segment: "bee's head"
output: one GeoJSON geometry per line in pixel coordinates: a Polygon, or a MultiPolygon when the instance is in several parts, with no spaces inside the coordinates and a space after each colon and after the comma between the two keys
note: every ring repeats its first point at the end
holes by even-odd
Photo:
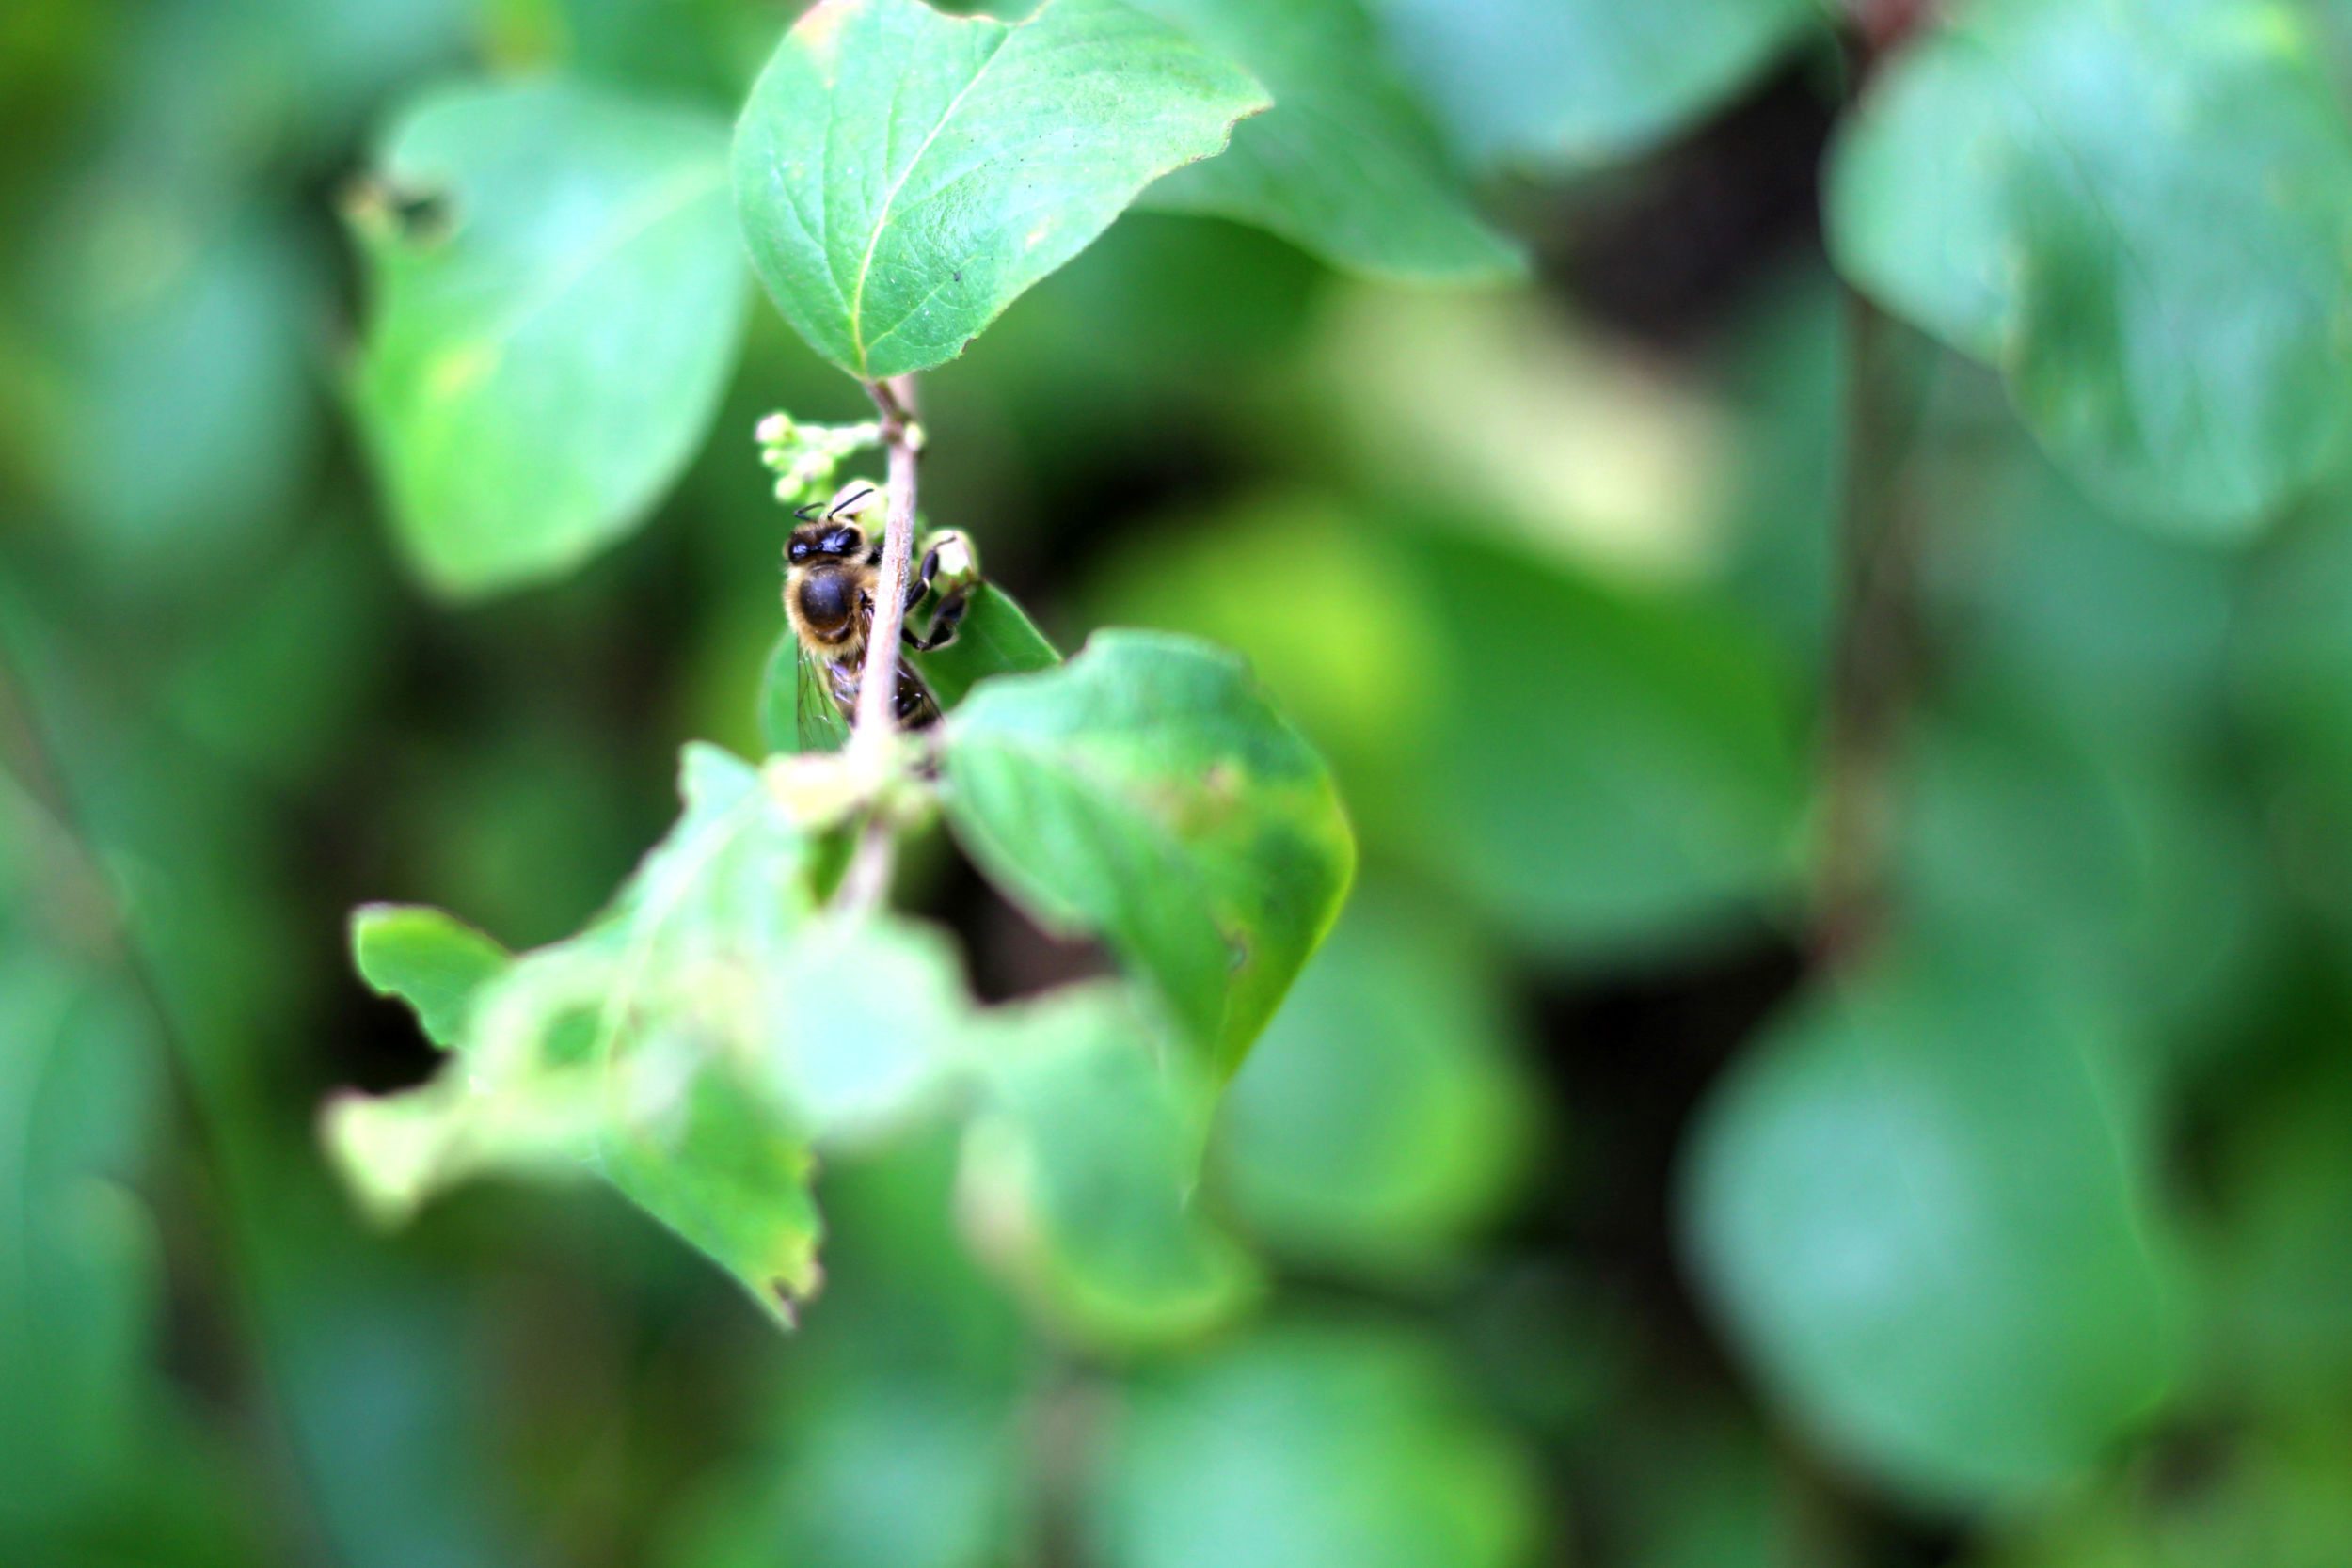
{"type": "Polygon", "coordinates": [[[866,550],[866,539],[854,520],[879,502],[882,493],[871,484],[857,481],[843,488],[820,514],[815,507],[801,508],[794,514],[803,526],[795,530],[787,547],[787,561],[793,565],[814,564],[828,560],[847,560],[866,550]]]}
{"type": "Polygon", "coordinates": [[[786,549],[787,562],[792,565],[806,565],[852,558],[865,551],[866,542],[860,530],[850,524],[819,520],[803,524],[793,531],[786,549]]]}

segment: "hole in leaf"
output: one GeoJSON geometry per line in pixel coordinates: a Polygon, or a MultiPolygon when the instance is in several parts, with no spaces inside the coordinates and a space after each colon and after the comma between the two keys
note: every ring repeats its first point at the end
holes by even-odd
{"type": "Polygon", "coordinates": [[[430,247],[445,242],[455,230],[455,209],[445,192],[406,190],[376,177],[360,177],[346,189],[342,205],[347,220],[366,233],[396,239],[414,247],[430,247]]]}

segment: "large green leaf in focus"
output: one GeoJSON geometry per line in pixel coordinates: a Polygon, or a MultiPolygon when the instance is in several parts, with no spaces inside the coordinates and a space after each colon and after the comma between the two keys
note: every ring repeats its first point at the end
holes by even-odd
{"type": "MultiPolygon", "coordinates": [[[[472,987],[453,1063],[422,1088],[381,1099],[346,1098],[329,1110],[329,1140],[354,1187],[378,1215],[399,1219],[434,1193],[479,1171],[520,1170],[548,1176],[595,1168],[734,1274],[770,1311],[788,1319],[795,1301],[814,1288],[817,1218],[805,1187],[812,1162],[805,1132],[758,1090],[786,1051],[790,990],[827,971],[793,947],[814,912],[805,879],[811,842],[754,769],[709,748],[692,747],[684,757],[685,814],[596,924],[578,936],[525,955],[472,987]]],[[[425,1016],[445,1018],[447,961],[416,962],[413,946],[398,985],[425,1016]]],[[[359,927],[361,961],[385,974],[385,932],[379,920],[359,927]]],[[[437,960],[453,945],[450,922],[433,936],[437,960]]]]}
{"type": "Polygon", "coordinates": [[[1267,700],[1238,658],[1187,637],[1105,630],[1062,668],[988,682],[946,724],[946,804],[951,827],[983,870],[1035,916],[1058,930],[1099,934],[1153,982],[1178,1024],[1223,1075],[1237,1066],[1337,914],[1354,869],[1354,840],[1325,762],[1267,700]]]}
{"type": "Polygon", "coordinates": [[[1067,1330],[1091,1341],[1118,1346],[1194,1336],[1223,1320],[1251,1295],[1258,1281],[1247,1257],[1200,1217],[1190,1202],[1215,1088],[1186,1053],[1170,1049],[1153,1009],[1133,986],[1108,982],[1068,989],[991,1015],[991,1033],[975,1055],[982,1065],[980,1107],[967,1134],[961,1196],[968,1226],[980,1251],[1067,1330]]]}
{"type": "Polygon", "coordinates": [[[1134,0],[1254,72],[1275,96],[1274,109],[1237,126],[1226,153],[1163,178],[1142,199],[1152,208],[1216,214],[1264,227],[1344,269],[1376,277],[1428,281],[1486,281],[1510,277],[1524,269],[1520,249],[1480,221],[1461,179],[1449,168],[1435,128],[1388,60],[1359,0],[1134,0]]]}
{"type": "Polygon", "coordinates": [[[1534,1101],[1496,975],[1481,963],[1467,932],[1453,928],[1426,899],[1369,888],[1360,890],[1228,1089],[1218,1117],[1216,1160],[1222,1191],[1242,1223],[1289,1256],[1391,1279],[1422,1279],[1459,1253],[1479,1223],[1490,1219],[1527,1165],[1534,1101]]]}
{"type": "Polygon", "coordinates": [[[1197,1360],[1163,1367],[1132,1386],[1111,1430],[1088,1523],[1101,1561],[1111,1568],[1503,1568],[1534,1560],[1537,1504],[1531,1467],[1504,1434],[1478,1419],[1435,1347],[1396,1328],[1296,1324],[1263,1331],[1197,1360]]]}
{"type": "Polygon", "coordinates": [[[1820,18],[1815,0],[1369,0],[1373,10],[1383,19],[1398,56],[1436,108],[1464,155],[1483,165],[1587,166],[1627,158],[1653,146],[1739,90],[1820,18]]]}
{"type": "Polygon", "coordinates": [[[2352,134],[2300,12],[2272,0],[1982,0],[1887,64],[1833,157],[1829,202],[1832,246],[1845,274],[1888,307],[1967,352],[1999,362],[2025,420],[2063,466],[2123,510],[2163,525],[2216,536],[2241,536],[2319,473],[2340,445],[2347,414],[2339,391],[2352,371],[2352,277],[2343,259],[2352,217],[2352,134]]]}
{"type": "Polygon", "coordinates": [[[1234,120],[1268,106],[1264,93],[1242,71],[1119,0],[1049,0],[1024,23],[946,17],[916,0],[824,0],[788,32],[755,87],[738,128],[734,156],[736,196],[755,266],[784,316],[826,359],[865,381],[921,370],[954,357],[1020,293],[1084,248],[1154,178],[1223,149],[1234,120]]]}
{"type": "Polygon", "coordinates": [[[1948,1503],[2013,1502],[2041,1496],[2080,1475],[2157,1411],[2182,1369],[2181,1312],[2149,1202],[2145,1133],[2126,1114],[2093,1013],[2028,962],[1950,942],[1888,958],[1841,990],[1813,997],[1752,1049],[1705,1108],[1690,1148],[1683,1214],[1691,1259],[1737,1342],[1789,1412],[1834,1451],[1913,1495],[1948,1503]]]}
{"type": "Polygon", "coordinates": [[[702,441],[718,405],[739,338],[746,295],[726,193],[725,128],[699,112],[644,103],[548,80],[530,85],[460,87],[426,96],[395,123],[378,153],[379,194],[356,222],[372,277],[373,306],[354,384],[355,406],[405,551],[427,584],[450,595],[480,595],[563,575],[641,525],[702,441]]]}

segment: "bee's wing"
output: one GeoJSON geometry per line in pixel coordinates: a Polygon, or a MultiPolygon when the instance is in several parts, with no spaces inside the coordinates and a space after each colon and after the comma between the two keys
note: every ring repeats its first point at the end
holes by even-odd
{"type": "Polygon", "coordinates": [[[832,752],[840,750],[848,742],[849,725],[834,695],[832,678],[824,661],[804,646],[799,649],[796,700],[798,735],[802,752],[832,752]]]}

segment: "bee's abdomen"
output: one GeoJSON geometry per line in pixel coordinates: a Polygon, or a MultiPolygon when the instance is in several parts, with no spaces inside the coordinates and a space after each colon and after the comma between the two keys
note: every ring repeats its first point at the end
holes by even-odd
{"type": "Polygon", "coordinates": [[[898,670],[894,700],[896,721],[904,729],[921,729],[938,721],[941,716],[935,699],[917,674],[902,659],[898,670]]]}

